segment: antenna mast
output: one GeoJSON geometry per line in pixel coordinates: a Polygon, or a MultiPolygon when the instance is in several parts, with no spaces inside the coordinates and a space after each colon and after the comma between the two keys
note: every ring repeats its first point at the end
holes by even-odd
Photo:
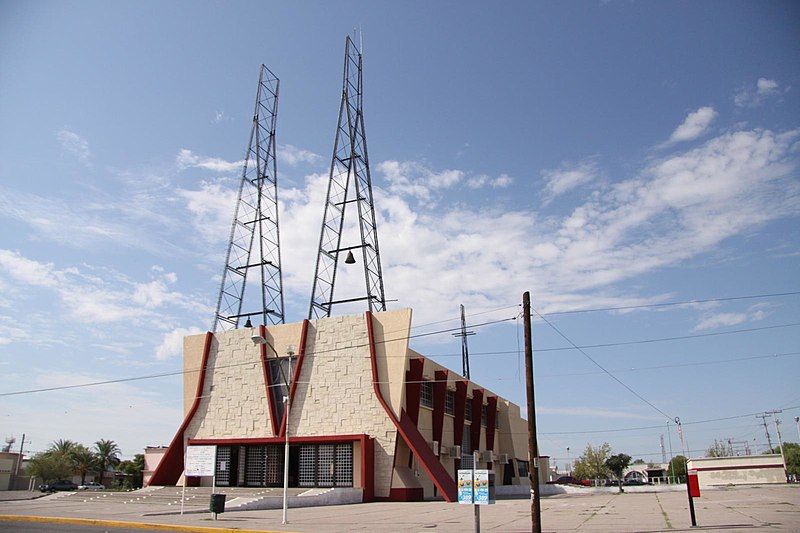
{"type": "Polygon", "coordinates": [[[372,189],[363,114],[362,52],[348,35],[345,44],[345,57],[343,73],[343,87],[328,186],[308,319],[330,316],[332,307],[337,304],[361,301],[367,301],[369,310],[384,311],[386,307],[372,189]],[[366,296],[334,300],[334,289],[340,252],[348,252],[346,261],[349,265],[355,262],[352,253],[360,248],[362,254],[366,291],[366,296]],[[346,206],[351,203],[357,204],[361,242],[359,245],[342,247],[342,234],[346,206]],[[350,188],[354,189],[354,198],[349,198],[350,188]]]}
{"type": "Polygon", "coordinates": [[[249,145],[246,153],[222,279],[212,331],[233,329],[238,327],[240,318],[259,317],[263,325],[285,323],[283,298],[277,194],[276,142],[275,138],[277,111],[279,95],[279,79],[262,63],[260,71],[249,145]],[[247,282],[254,282],[253,273],[260,284],[260,291],[245,292],[247,282]]]}

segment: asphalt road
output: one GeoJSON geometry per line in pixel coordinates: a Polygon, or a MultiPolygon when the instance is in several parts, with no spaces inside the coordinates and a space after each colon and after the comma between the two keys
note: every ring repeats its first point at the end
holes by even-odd
{"type": "Polygon", "coordinates": [[[0,521],[0,531],[11,533],[53,533],[54,531],[72,533],[107,533],[142,533],[143,529],[123,528],[111,528],[99,526],[90,526],[61,524],[20,522],[0,521]]]}

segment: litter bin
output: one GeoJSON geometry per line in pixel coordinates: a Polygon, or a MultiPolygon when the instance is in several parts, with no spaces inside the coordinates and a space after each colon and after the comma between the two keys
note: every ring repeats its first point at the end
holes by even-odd
{"type": "Polygon", "coordinates": [[[210,512],[214,513],[214,518],[217,519],[217,514],[225,512],[225,508],[226,494],[218,493],[211,494],[210,504],[209,508],[210,512]]]}

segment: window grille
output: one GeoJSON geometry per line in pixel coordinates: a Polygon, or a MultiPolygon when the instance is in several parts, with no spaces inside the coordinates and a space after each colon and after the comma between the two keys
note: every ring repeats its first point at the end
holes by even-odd
{"type": "Polygon", "coordinates": [[[517,459],[517,461],[519,476],[520,477],[524,478],[529,476],[529,463],[530,462],[517,459]]]}
{"type": "Polygon", "coordinates": [[[454,391],[447,390],[445,398],[445,413],[450,415],[454,415],[455,411],[455,395],[454,391]]]}
{"type": "Polygon", "coordinates": [[[336,448],[335,485],[342,487],[353,487],[353,451],[352,444],[337,444],[336,448]]]}
{"type": "Polygon", "coordinates": [[[284,454],[284,446],[276,444],[266,445],[265,456],[265,471],[264,482],[265,486],[283,486],[284,454]]]}
{"type": "Polygon", "coordinates": [[[420,402],[423,407],[433,408],[433,387],[431,381],[424,381],[421,383],[420,398],[420,402]]]}
{"type": "Polygon", "coordinates": [[[299,457],[300,462],[299,467],[299,475],[298,484],[302,487],[314,487],[316,484],[316,446],[312,445],[301,445],[299,457]]]}
{"type": "Polygon", "coordinates": [[[485,427],[489,426],[488,425],[488,406],[484,405],[482,406],[481,419],[481,424],[485,427]]]}
{"type": "Polygon", "coordinates": [[[263,486],[265,479],[265,446],[249,446],[246,455],[246,467],[244,480],[246,486],[263,486]]]}
{"type": "Polygon", "coordinates": [[[329,487],[334,485],[334,469],[335,445],[331,444],[326,444],[324,445],[319,445],[317,450],[318,456],[318,463],[317,474],[318,486],[323,487],[329,487]]]}
{"type": "Polygon", "coordinates": [[[471,398],[467,398],[465,412],[465,420],[470,421],[472,421],[472,400],[471,398]]]}
{"type": "Polygon", "coordinates": [[[216,484],[220,486],[228,486],[230,482],[231,452],[231,446],[218,446],[216,454],[216,484]]]}

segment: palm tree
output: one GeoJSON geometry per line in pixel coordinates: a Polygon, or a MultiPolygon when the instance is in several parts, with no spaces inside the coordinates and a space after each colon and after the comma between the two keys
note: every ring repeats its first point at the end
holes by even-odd
{"type": "Polygon", "coordinates": [[[98,460],[97,456],[83,445],[78,444],[73,446],[69,454],[70,458],[77,473],[81,475],[81,485],[85,485],[85,480],[87,473],[95,471],[98,464],[98,460]]]}
{"type": "Polygon", "coordinates": [[[51,453],[57,453],[65,455],[69,455],[72,450],[79,445],[75,442],[67,439],[58,439],[52,443],[47,451],[51,453]]]}
{"type": "Polygon", "coordinates": [[[101,439],[96,442],[94,447],[100,472],[100,478],[102,483],[104,475],[108,466],[117,466],[120,462],[119,454],[121,453],[121,450],[117,444],[112,440],[101,439]]]}

